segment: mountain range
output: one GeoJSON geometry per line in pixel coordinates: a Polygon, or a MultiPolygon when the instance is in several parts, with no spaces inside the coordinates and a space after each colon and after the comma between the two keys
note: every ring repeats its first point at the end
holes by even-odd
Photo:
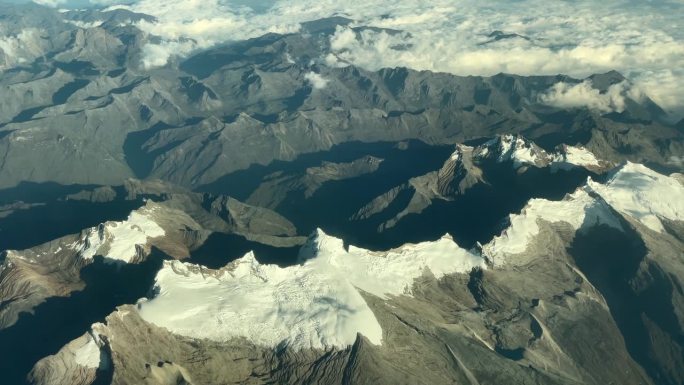
{"type": "MultiPolygon", "coordinates": [[[[0,4],[0,31],[21,44],[0,46],[0,215],[0,382],[11,384],[338,384],[683,384],[684,375],[684,128],[647,96],[626,92],[631,80],[614,71],[579,79],[566,76],[463,76],[404,68],[364,69],[351,63],[330,66],[331,37],[339,26],[352,26],[358,37],[368,29],[340,16],[303,23],[299,31],[224,43],[173,57],[165,66],[145,66],[146,44],[162,39],[137,28],[138,23],[155,23],[155,17],[122,9],[61,11],[37,5],[0,4]],[[611,103],[600,108],[557,101],[554,91],[562,87],[589,87],[611,103]]],[[[494,40],[528,37],[496,30],[489,35],[494,40]]]]}

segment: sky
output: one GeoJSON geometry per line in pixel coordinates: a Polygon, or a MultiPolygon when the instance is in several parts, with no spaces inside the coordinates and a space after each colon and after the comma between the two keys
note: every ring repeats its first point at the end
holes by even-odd
{"type": "Polygon", "coordinates": [[[605,0],[601,1],[497,0],[397,0],[391,3],[374,0],[166,0],[35,0],[59,8],[79,8],[87,5],[114,8],[124,8],[157,16],[158,23],[141,22],[138,26],[146,32],[163,37],[160,43],[146,46],[145,67],[164,66],[173,55],[186,55],[196,50],[229,41],[256,37],[268,32],[296,32],[301,22],[337,15],[349,17],[358,25],[397,29],[406,33],[396,35],[370,30],[357,34],[349,28],[339,28],[331,39],[333,51],[321,61],[331,66],[353,64],[370,70],[397,66],[463,75],[491,75],[502,72],[524,75],[551,75],[561,73],[582,78],[592,74],[618,70],[630,79],[633,94],[645,93],[670,112],[683,116],[684,94],[684,30],[680,25],[684,15],[684,0],[605,0]],[[496,30],[523,36],[486,44],[489,34],[496,30]],[[186,41],[183,37],[193,38],[194,42],[186,41]]]}

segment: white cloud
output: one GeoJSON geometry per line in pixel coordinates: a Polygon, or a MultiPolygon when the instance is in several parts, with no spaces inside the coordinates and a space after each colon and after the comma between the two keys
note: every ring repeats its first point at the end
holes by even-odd
{"type": "Polygon", "coordinates": [[[34,3],[46,6],[55,8],[55,7],[66,4],[68,0],[33,0],[34,3]]]}
{"type": "Polygon", "coordinates": [[[41,38],[42,31],[34,28],[27,28],[15,35],[8,35],[4,36],[0,35],[0,70],[12,67],[16,65],[32,61],[44,53],[44,46],[45,42],[41,38]]]}
{"type": "Polygon", "coordinates": [[[86,29],[99,27],[103,24],[102,20],[97,21],[87,22],[76,20],[67,20],[68,23],[82,29],[86,29]]]}
{"type": "Polygon", "coordinates": [[[684,70],[681,67],[670,70],[648,71],[633,75],[633,81],[639,89],[643,90],[653,101],[670,112],[676,117],[680,118],[684,117],[684,87],[681,86],[684,84],[684,70]]]}
{"type": "Polygon", "coordinates": [[[282,17],[275,19],[268,14],[256,14],[252,8],[238,4],[234,1],[212,0],[177,0],[173,1],[143,0],[130,5],[114,5],[107,9],[122,8],[155,16],[160,22],[140,21],[137,26],[145,32],[164,38],[161,44],[148,43],[142,63],[147,67],[164,66],[171,56],[183,56],[194,50],[205,48],[227,41],[237,41],[259,36],[269,32],[280,33],[296,32],[299,28],[299,23],[282,17]]]}
{"type": "Polygon", "coordinates": [[[326,79],[321,75],[317,73],[313,72],[308,72],[310,73],[305,74],[305,79],[311,84],[314,89],[322,89],[326,87],[328,82],[328,80],[326,79]]]}
{"type": "Polygon", "coordinates": [[[586,107],[603,112],[622,112],[625,107],[625,94],[629,91],[627,83],[623,82],[610,86],[605,93],[601,93],[598,89],[594,88],[590,79],[578,84],[570,84],[563,82],[556,83],[552,88],[538,98],[541,102],[552,106],[563,108],[569,108],[586,107]]]}
{"type": "MultiPolygon", "coordinates": [[[[564,73],[578,78],[615,69],[627,76],[665,109],[676,111],[684,105],[684,88],[674,86],[684,83],[684,33],[680,19],[684,11],[684,2],[640,2],[629,0],[550,2],[544,0],[494,1],[458,0],[398,0],[389,8],[386,2],[377,0],[264,0],[258,1],[236,0],[142,0],[130,5],[117,6],[157,16],[159,23],[142,22],[140,26],[143,30],[162,37],[166,45],[183,37],[194,39],[196,49],[227,41],[256,37],[268,32],[293,32],[298,30],[301,22],[337,15],[357,20],[355,26],[362,25],[403,30],[404,34],[391,34],[367,30],[358,35],[349,28],[340,28],[332,39],[333,54],[325,59],[331,65],[343,66],[350,63],[369,69],[403,66],[419,70],[446,72],[459,75],[490,75],[503,72],[525,75],[546,75],[564,73]],[[495,30],[523,35],[530,39],[515,38],[493,41],[488,35],[495,30]]],[[[146,58],[146,63],[166,63],[159,58],[146,58]]]]}
{"type": "Polygon", "coordinates": [[[147,44],[142,47],[142,64],[144,68],[152,68],[165,66],[173,56],[184,56],[193,51],[196,47],[195,42],[187,40],[183,41],[165,40],[155,44],[147,44]]]}

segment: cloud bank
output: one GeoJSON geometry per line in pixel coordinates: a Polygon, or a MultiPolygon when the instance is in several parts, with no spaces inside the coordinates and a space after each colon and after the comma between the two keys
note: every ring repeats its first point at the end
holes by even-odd
{"type": "MultiPolygon", "coordinates": [[[[546,75],[562,73],[577,77],[614,70],[620,71],[666,110],[681,112],[684,101],[684,82],[684,32],[680,19],[684,12],[684,1],[657,0],[649,1],[621,0],[557,2],[538,0],[501,1],[449,0],[397,0],[390,8],[386,2],[375,0],[228,0],[141,0],[128,5],[112,5],[157,16],[159,23],[142,22],[139,27],[149,33],[163,37],[157,47],[147,47],[146,67],[163,66],[173,55],[184,55],[193,50],[227,41],[251,38],[270,32],[285,33],[298,31],[302,22],[333,16],[343,16],[356,20],[352,26],[338,29],[331,39],[333,53],[321,60],[329,65],[341,66],[352,64],[369,69],[400,66],[463,75],[490,75],[502,72],[524,75],[546,75]],[[399,35],[368,29],[358,33],[349,27],[370,26],[405,31],[399,35]],[[502,32],[499,38],[492,34],[496,30],[502,32]],[[193,43],[183,42],[182,38],[191,38],[193,43]]],[[[110,0],[91,0],[100,3],[116,4],[110,0]]]]}

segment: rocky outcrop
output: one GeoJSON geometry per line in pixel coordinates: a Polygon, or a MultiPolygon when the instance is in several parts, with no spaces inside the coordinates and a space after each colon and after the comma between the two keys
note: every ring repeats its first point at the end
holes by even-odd
{"type": "Polygon", "coordinates": [[[159,180],[147,180],[127,179],[123,185],[114,187],[104,186],[80,191],[76,193],[67,195],[64,199],[71,200],[95,202],[130,201],[145,199],[153,199],[162,201],[165,207],[177,209],[187,214],[196,224],[186,231],[187,237],[199,236],[197,244],[202,242],[210,232],[237,234],[250,240],[278,247],[285,247],[301,245],[305,238],[298,236],[296,227],[287,219],[270,209],[247,204],[225,195],[195,193],[183,187],[159,180]],[[203,235],[197,232],[199,228],[203,229],[203,235]]]}
{"type": "Polygon", "coordinates": [[[270,210],[245,204],[235,199],[228,197],[218,197],[211,202],[211,212],[225,220],[237,232],[247,234],[260,234],[276,236],[296,236],[296,228],[285,218],[270,210]]]}
{"type": "Polygon", "coordinates": [[[110,369],[110,360],[107,343],[97,332],[91,331],[65,345],[57,354],[44,358],[36,364],[26,380],[33,384],[67,384],[81,385],[92,384],[105,371],[110,369]]]}
{"type": "Polygon", "coordinates": [[[349,219],[354,220],[361,220],[369,218],[384,211],[400,194],[407,191],[412,195],[406,207],[391,219],[379,226],[378,231],[393,227],[404,217],[410,214],[418,214],[431,205],[433,200],[450,200],[459,195],[463,194],[470,188],[479,183],[486,183],[482,178],[482,170],[473,163],[473,148],[465,145],[457,145],[455,151],[438,171],[434,171],[424,175],[412,178],[406,183],[396,187],[371,201],[349,219]]]}
{"type": "Polygon", "coordinates": [[[72,292],[83,288],[84,284],[79,280],[79,270],[89,262],[75,258],[75,252],[66,246],[78,240],[78,236],[69,236],[26,251],[5,251],[0,269],[0,329],[6,328],[14,324],[22,312],[30,311],[41,303],[47,298],[55,296],[67,296],[72,292]]]}
{"type": "Polygon", "coordinates": [[[339,163],[324,161],[318,166],[308,167],[301,173],[285,173],[279,172],[266,176],[262,182],[250,195],[246,202],[256,205],[276,209],[295,194],[301,195],[304,200],[311,198],[324,185],[329,182],[347,180],[374,173],[380,166],[383,160],[373,156],[366,156],[349,162],[339,163]]]}
{"type": "Polygon", "coordinates": [[[479,183],[484,182],[482,178],[482,170],[475,165],[473,161],[473,148],[465,145],[457,145],[456,151],[451,156],[444,164],[437,174],[437,192],[442,196],[446,197],[464,194],[468,189],[479,183]]]}
{"type": "MultiPolygon", "coordinates": [[[[556,152],[549,153],[532,142],[520,136],[504,135],[495,138],[475,147],[458,144],[454,152],[444,163],[440,169],[411,179],[375,198],[356,212],[350,219],[354,221],[370,220],[374,216],[390,216],[378,225],[377,232],[383,232],[396,226],[406,217],[413,214],[419,214],[437,202],[453,201],[467,194],[475,187],[480,187],[477,193],[485,189],[493,189],[492,184],[508,178],[517,179],[517,175],[524,174],[531,168],[550,174],[564,171],[583,170],[587,173],[602,173],[611,168],[612,164],[597,158],[590,152],[582,147],[563,145],[558,148],[556,152]],[[410,199],[402,206],[398,201],[404,193],[410,195],[410,199]],[[394,211],[389,211],[391,206],[394,211]]],[[[548,179],[545,175],[534,178],[548,179]]]]}

